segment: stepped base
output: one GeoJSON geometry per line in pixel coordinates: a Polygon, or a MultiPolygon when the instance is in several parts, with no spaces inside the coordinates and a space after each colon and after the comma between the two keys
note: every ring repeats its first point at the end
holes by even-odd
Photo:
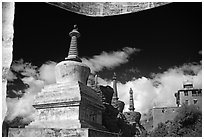
{"type": "Polygon", "coordinates": [[[99,130],[92,129],[88,128],[80,128],[66,129],[48,128],[10,128],[9,131],[8,136],[11,137],[118,137],[118,134],[110,132],[99,130]]]}

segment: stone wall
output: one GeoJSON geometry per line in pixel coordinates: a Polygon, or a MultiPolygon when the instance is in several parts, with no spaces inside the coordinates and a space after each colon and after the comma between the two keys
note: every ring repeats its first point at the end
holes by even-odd
{"type": "Polygon", "coordinates": [[[156,128],[157,126],[160,122],[164,123],[169,120],[173,120],[178,113],[177,111],[179,107],[156,107],[158,108],[153,108],[153,128],[156,128]]]}
{"type": "Polygon", "coordinates": [[[14,28],[13,30],[14,12],[15,6],[14,2],[3,2],[2,5],[2,119],[4,119],[6,115],[7,108],[6,103],[6,93],[7,81],[6,77],[10,67],[12,60],[13,42],[13,38],[14,28]]]}
{"type": "Polygon", "coordinates": [[[91,129],[87,128],[67,129],[62,129],[44,128],[35,128],[37,129],[31,128],[11,128],[9,132],[9,137],[116,137],[119,135],[114,133],[104,131],[91,129]]]}
{"type": "Polygon", "coordinates": [[[59,7],[69,11],[84,15],[89,16],[109,16],[125,14],[136,12],[137,12],[148,9],[164,5],[170,3],[168,2],[50,2],[48,3],[59,7]]]}

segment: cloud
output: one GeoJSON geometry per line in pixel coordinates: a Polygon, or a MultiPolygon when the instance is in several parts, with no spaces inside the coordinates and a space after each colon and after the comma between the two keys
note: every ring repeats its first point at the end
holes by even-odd
{"type": "Polygon", "coordinates": [[[41,66],[39,70],[40,74],[40,79],[45,81],[47,85],[48,84],[52,84],[56,82],[55,75],[55,67],[57,63],[55,62],[50,61],[48,62],[47,62],[41,66]]]}
{"type": "Polygon", "coordinates": [[[27,77],[32,76],[37,76],[38,72],[37,74],[37,66],[33,66],[31,63],[25,62],[24,63],[23,59],[21,59],[17,61],[13,61],[11,68],[12,70],[18,73],[19,73],[24,76],[29,76],[27,77]]]}
{"type": "Polygon", "coordinates": [[[9,70],[6,76],[6,78],[8,81],[12,81],[18,78],[17,77],[11,70],[9,70]]]}
{"type": "Polygon", "coordinates": [[[118,84],[118,88],[119,98],[123,101],[125,102],[125,111],[128,111],[129,103],[129,89],[132,88],[133,90],[135,109],[137,111],[144,113],[154,106],[176,106],[175,100],[174,93],[183,87],[182,84],[183,86],[184,80],[185,81],[189,80],[193,82],[195,88],[202,88],[202,65],[193,63],[194,64],[190,63],[189,64],[185,64],[179,67],[170,68],[170,69],[162,73],[155,74],[154,73],[153,78],[149,78],[143,77],[137,79],[133,78],[133,80],[129,81],[124,84],[123,84],[119,82],[118,84]]]}
{"type": "Polygon", "coordinates": [[[88,78],[87,85],[88,86],[94,86],[95,84],[95,80],[97,80],[97,84],[100,85],[106,86],[110,84],[112,82],[106,79],[103,79],[97,75],[97,79],[95,78],[96,76],[92,74],[90,74],[88,78]]]}
{"type": "MultiPolygon", "coordinates": [[[[23,83],[28,85],[27,89],[21,90],[20,91],[20,92],[24,92],[21,98],[7,98],[7,104],[8,110],[6,119],[10,121],[14,119],[16,117],[23,117],[23,121],[31,121],[33,117],[32,116],[34,108],[33,107],[34,96],[39,92],[40,92],[42,88],[46,85],[53,83],[55,83],[55,76],[54,71],[56,63],[51,61],[47,62],[44,64],[39,68],[36,67],[38,66],[33,66],[31,63],[25,62],[21,59],[17,61],[14,61],[11,67],[11,70],[9,74],[9,78],[11,82],[10,84],[14,84],[13,80],[18,78],[18,79],[22,81],[23,83]],[[16,76],[16,74],[20,74],[22,76],[16,76]]],[[[19,90],[10,90],[14,93],[19,92],[19,90]]]]}
{"type": "Polygon", "coordinates": [[[94,73],[103,70],[105,68],[110,69],[116,67],[120,65],[128,62],[128,59],[130,55],[136,52],[138,52],[141,50],[134,48],[126,47],[121,51],[117,51],[109,52],[103,52],[99,55],[96,55],[92,58],[86,59],[88,58],[82,58],[82,62],[86,64],[87,66],[91,68],[91,72],[94,73]]]}
{"type": "Polygon", "coordinates": [[[18,99],[19,98],[7,98],[7,104],[8,110],[6,118],[6,120],[12,121],[15,117],[23,117],[23,121],[31,121],[33,117],[31,117],[34,111],[33,105],[34,97],[38,92],[40,92],[44,85],[44,82],[40,80],[36,80],[35,78],[31,77],[26,77],[22,79],[24,83],[28,84],[29,86],[29,88],[24,91],[26,92],[22,97],[18,99]]]}

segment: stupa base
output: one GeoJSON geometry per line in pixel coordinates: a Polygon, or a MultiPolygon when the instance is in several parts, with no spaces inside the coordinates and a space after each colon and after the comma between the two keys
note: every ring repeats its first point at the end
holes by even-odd
{"type": "Polygon", "coordinates": [[[110,132],[99,130],[87,128],[64,129],[50,128],[10,128],[9,131],[8,136],[11,137],[118,137],[118,134],[110,132]]]}

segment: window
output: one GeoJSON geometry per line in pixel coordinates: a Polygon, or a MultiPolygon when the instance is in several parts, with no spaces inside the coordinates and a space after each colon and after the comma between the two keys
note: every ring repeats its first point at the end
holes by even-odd
{"type": "Polygon", "coordinates": [[[197,96],[197,93],[199,92],[195,91],[192,91],[192,96],[197,96]]]}
{"type": "Polygon", "coordinates": [[[198,96],[202,96],[202,90],[201,89],[197,91],[198,96]]]}
{"type": "Polygon", "coordinates": [[[194,104],[196,104],[198,100],[196,99],[193,100],[194,104]]]}
{"type": "Polygon", "coordinates": [[[184,96],[188,96],[188,92],[186,91],[184,91],[184,96]]]}
{"type": "Polygon", "coordinates": [[[185,100],[185,104],[188,105],[188,100],[185,100]]]}

